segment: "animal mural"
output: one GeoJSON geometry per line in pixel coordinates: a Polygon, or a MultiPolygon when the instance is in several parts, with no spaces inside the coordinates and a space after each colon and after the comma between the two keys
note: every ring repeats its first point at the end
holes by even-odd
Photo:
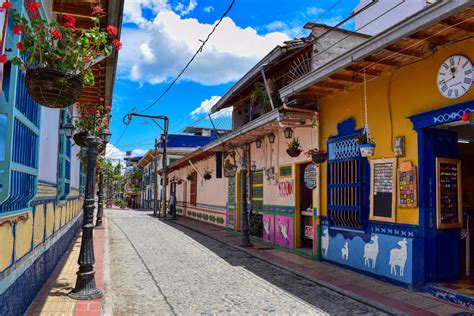
{"type": "Polygon", "coordinates": [[[321,251],[323,256],[327,257],[328,253],[329,243],[329,237],[328,228],[325,228],[321,237],[321,251]]]}
{"type": "Polygon", "coordinates": [[[390,251],[390,259],[389,263],[390,267],[390,273],[395,275],[396,277],[397,273],[396,268],[398,266],[400,270],[400,276],[404,277],[404,271],[405,265],[407,261],[407,242],[406,238],[401,239],[397,244],[401,247],[399,248],[395,248],[390,251]]]}
{"type": "Polygon", "coordinates": [[[347,261],[349,258],[349,243],[346,241],[343,248],[341,250],[341,257],[342,259],[347,261]]]}
{"type": "Polygon", "coordinates": [[[364,266],[366,266],[370,267],[370,260],[372,260],[372,269],[375,269],[376,265],[376,262],[379,251],[379,245],[378,241],[379,237],[377,235],[373,235],[371,238],[371,244],[370,242],[365,244],[364,249],[363,260],[364,258],[364,266]]]}
{"type": "Polygon", "coordinates": [[[263,219],[263,227],[266,235],[269,235],[270,233],[270,219],[263,219]]]}
{"type": "Polygon", "coordinates": [[[267,241],[274,242],[274,219],[273,215],[269,214],[264,214],[262,219],[263,225],[263,239],[267,241]]]}
{"type": "Polygon", "coordinates": [[[285,224],[282,224],[280,221],[278,226],[281,237],[285,240],[286,245],[289,245],[289,239],[288,235],[289,225],[289,221],[286,221],[285,224]]]}

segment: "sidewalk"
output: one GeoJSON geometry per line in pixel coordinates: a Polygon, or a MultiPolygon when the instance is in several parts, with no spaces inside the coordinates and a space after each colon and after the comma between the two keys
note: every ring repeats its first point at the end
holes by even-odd
{"type": "MultiPolygon", "coordinates": [[[[53,273],[38,294],[26,313],[26,315],[60,315],[89,316],[98,316],[102,314],[102,309],[103,299],[99,299],[86,301],[80,301],[71,299],[67,296],[75,286],[76,278],[76,273],[78,269],[78,260],[80,251],[81,235],[79,235],[73,244],[63,256],[53,273]]],[[[94,251],[96,263],[94,264],[96,285],[100,290],[104,291],[104,263],[103,265],[104,256],[105,228],[98,230],[94,230],[94,251]]],[[[106,224],[106,220],[104,217],[104,228],[106,224]]]]}
{"type": "Polygon", "coordinates": [[[179,220],[171,222],[186,227],[244,251],[251,255],[318,283],[344,295],[382,309],[395,314],[422,315],[451,315],[461,313],[473,313],[471,311],[424,294],[412,291],[380,281],[365,275],[324,262],[309,259],[288,251],[273,247],[269,244],[252,240],[254,247],[246,248],[238,247],[240,236],[233,232],[192,220],[187,218],[179,217],[179,220]]]}

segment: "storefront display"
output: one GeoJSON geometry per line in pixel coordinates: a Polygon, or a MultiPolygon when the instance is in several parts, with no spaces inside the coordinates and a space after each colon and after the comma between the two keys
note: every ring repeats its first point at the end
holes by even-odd
{"type": "Polygon", "coordinates": [[[400,166],[398,173],[398,204],[400,208],[414,208],[418,206],[417,178],[417,170],[415,166],[412,166],[411,162],[403,162],[400,166]]]}
{"type": "Polygon", "coordinates": [[[456,228],[462,228],[462,209],[461,186],[461,161],[457,159],[436,158],[436,195],[437,201],[436,205],[437,215],[437,229],[456,228]]]}
{"type": "Polygon", "coordinates": [[[370,219],[388,222],[395,222],[396,202],[396,168],[397,162],[396,158],[391,158],[389,159],[379,159],[371,161],[371,198],[370,219]]]}

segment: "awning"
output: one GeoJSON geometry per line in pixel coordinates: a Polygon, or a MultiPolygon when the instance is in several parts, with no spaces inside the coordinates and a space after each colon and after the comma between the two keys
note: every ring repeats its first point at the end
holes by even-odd
{"type": "Polygon", "coordinates": [[[350,85],[363,82],[365,73],[367,80],[378,77],[387,72],[402,66],[422,59],[439,46],[443,46],[472,36],[474,32],[474,12],[472,0],[453,0],[449,1],[438,1],[381,33],[369,39],[362,44],[350,50],[320,67],[310,72],[294,82],[286,86],[279,91],[282,101],[290,98],[309,99],[316,101],[347,89],[350,85]]]}

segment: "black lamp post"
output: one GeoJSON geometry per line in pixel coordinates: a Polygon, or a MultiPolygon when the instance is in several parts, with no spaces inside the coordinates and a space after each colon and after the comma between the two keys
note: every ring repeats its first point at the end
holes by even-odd
{"type": "Polygon", "coordinates": [[[248,215],[247,202],[247,183],[248,179],[247,175],[248,171],[248,161],[247,163],[249,148],[249,144],[244,144],[243,149],[242,163],[241,170],[242,185],[241,204],[242,209],[241,220],[241,230],[242,232],[240,244],[239,246],[244,247],[251,247],[252,245],[250,240],[249,227],[248,215]]]}
{"type": "MultiPolygon", "coordinates": [[[[102,229],[104,228],[103,223],[104,195],[103,197],[103,169],[102,167],[99,171],[98,193],[98,208],[95,228],[98,229],[102,229]]],[[[111,133],[109,129],[106,130],[101,133],[101,138],[103,145],[104,143],[104,155],[105,157],[106,148],[107,144],[110,140],[112,134],[111,133]]]]}

